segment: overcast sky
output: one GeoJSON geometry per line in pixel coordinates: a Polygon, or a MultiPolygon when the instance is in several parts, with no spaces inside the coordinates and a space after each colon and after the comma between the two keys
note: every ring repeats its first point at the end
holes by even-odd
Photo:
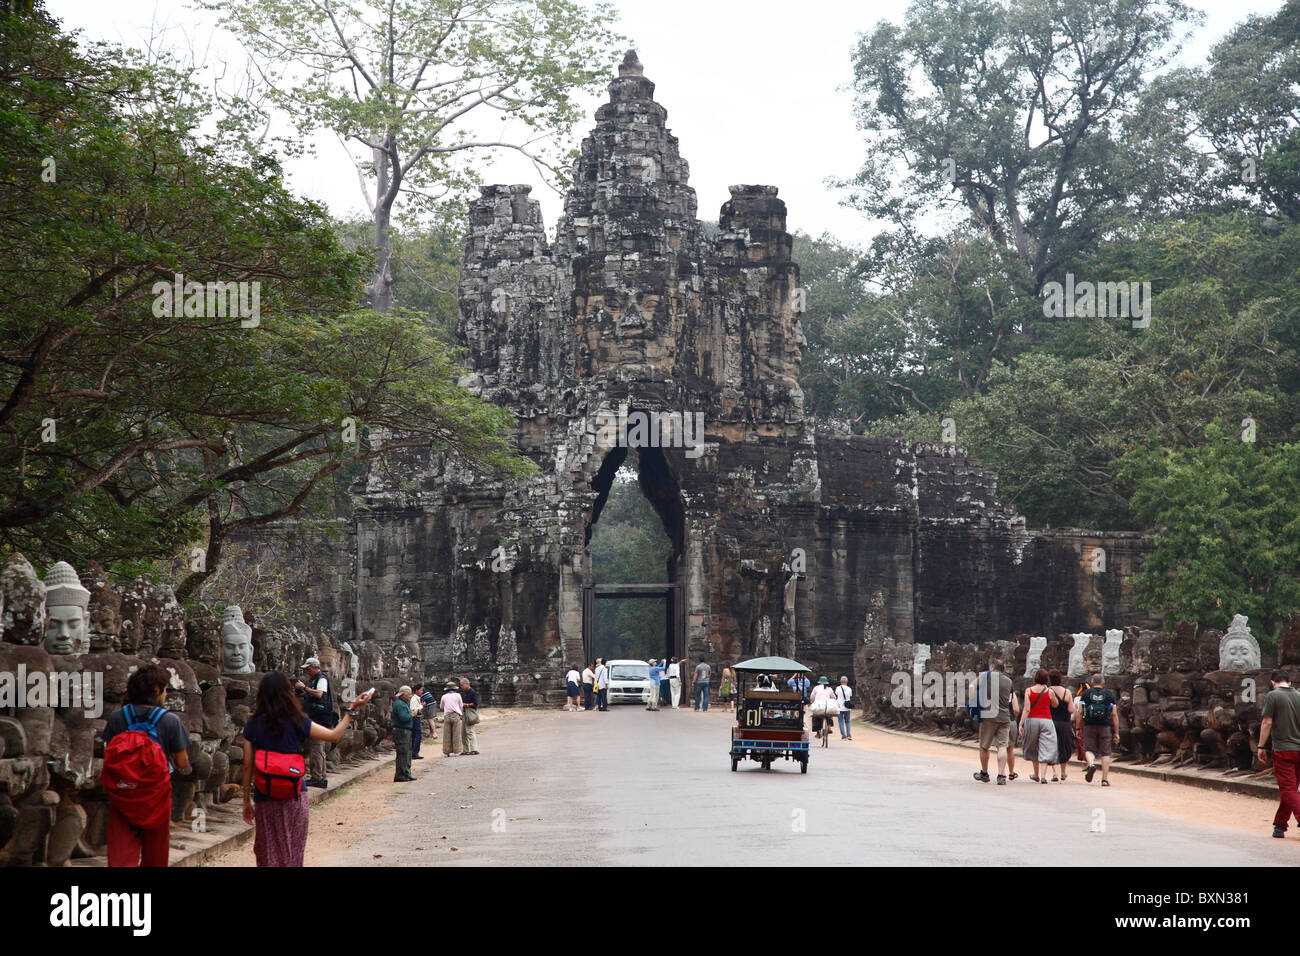
{"type": "MultiPolygon", "coordinates": [[[[775,184],[789,209],[789,229],[819,234],[825,230],[845,241],[865,245],[874,227],[840,204],[841,195],[824,184],[827,177],[846,177],[855,172],[863,146],[852,116],[850,95],[844,88],[851,78],[850,53],[856,36],[882,19],[901,21],[907,0],[881,0],[868,4],[846,0],[744,0],[616,0],[618,31],[633,41],[690,167],[702,218],[715,219],[731,183],[775,184]]],[[[82,28],[86,37],[140,47],[159,29],[168,45],[208,51],[206,60],[240,59],[238,43],[215,27],[216,15],[192,8],[182,0],[47,0],[48,9],[69,29],[82,28]]],[[[362,212],[364,205],[353,167],[332,135],[317,137],[316,156],[287,166],[290,187],[327,205],[336,216],[362,212]]],[[[1283,0],[1190,0],[1207,18],[1183,50],[1182,63],[1201,64],[1211,44],[1249,14],[1276,12],[1283,0]]],[[[561,199],[543,186],[529,162],[509,153],[493,163],[485,182],[532,183],[551,233],[561,210],[561,199]]],[[[587,121],[574,132],[580,138],[592,124],[587,121]]],[[[592,99],[589,114],[604,99],[592,99]]]]}

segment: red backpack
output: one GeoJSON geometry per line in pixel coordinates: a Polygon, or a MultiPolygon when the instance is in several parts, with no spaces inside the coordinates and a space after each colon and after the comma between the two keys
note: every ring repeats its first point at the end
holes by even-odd
{"type": "Polygon", "coordinates": [[[132,826],[141,829],[156,829],[168,823],[171,809],[171,784],[169,764],[157,733],[157,724],[168,711],[162,707],[153,707],[144,720],[138,719],[132,704],[124,708],[128,729],[113,736],[106,747],[100,782],[106,792],[111,806],[132,826]]]}
{"type": "Polygon", "coordinates": [[[279,800],[294,799],[298,797],[306,769],[305,760],[299,752],[289,754],[259,749],[255,750],[253,779],[255,788],[263,796],[279,800]]]}

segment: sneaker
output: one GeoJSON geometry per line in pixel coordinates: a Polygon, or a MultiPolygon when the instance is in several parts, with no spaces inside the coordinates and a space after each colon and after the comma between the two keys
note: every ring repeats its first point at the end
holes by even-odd
{"type": "Polygon", "coordinates": [[[413,760],[417,760],[426,759],[421,755],[416,755],[411,758],[413,760]]]}
{"type": "Polygon", "coordinates": [[[1059,782],[1059,777],[1055,775],[1051,778],[1051,782],[1059,782]]]}
{"type": "Polygon", "coordinates": [[[327,779],[308,779],[305,784],[310,787],[316,787],[324,789],[327,788],[327,779]]]}
{"type": "Polygon", "coordinates": [[[988,773],[983,771],[978,771],[973,774],[974,780],[981,782],[990,782],[990,777],[988,773]]]}
{"type": "Polygon", "coordinates": [[[1284,827],[1274,825],[1272,836],[1275,838],[1285,838],[1286,831],[1284,827]]]}
{"type": "Polygon", "coordinates": [[[1094,777],[1097,768],[1096,765],[1090,764],[1085,768],[1085,778],[1086,782],[1091,783],[1094,777]]]}
{"type": "Polygon", "coordinates": [[[1006,775],[997,775],[997,785],[1006,785],[1008,781],[1006,775]]]}

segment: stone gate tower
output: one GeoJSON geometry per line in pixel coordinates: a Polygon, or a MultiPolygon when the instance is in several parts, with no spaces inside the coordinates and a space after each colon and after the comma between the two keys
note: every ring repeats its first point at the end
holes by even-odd
{"type": "MultiPolygon", "coordinates": [[[[584,142],[553,245],[528,186],[488,186],[472,205],[460,283],[460,336],[467,349],[465,386],[517,416],[519,446],[540,468],[523,484],[483,482],[439,458],[409,459],[395,480],[375,470],[360,493],[349,546],[355,574],[338,573],[337,621],[357,637],[419,643],[429,673],[472,672],[495,703],[519,700],[592,654],[583,639],[593,577],[587,546],[629,439],[641,452],[640,483],[672,541],[672,621],[664,652],[720,663],[767,652],[795,656],[829,674],[847,672],[869,621],[897,640],[972,640],[1076,624],[1084,615],[1074,582],[1079,556],[1069,545],[1032,534],[996,500],[995,479],[952,448],[816,434],[802,411],[798,277],[784,205],[772,186],[734,185],[714,228],[700,221],[687,167],[635,52],[628,52],[584,142]]],[[[1099,608],[1112,624],[1115,607],[1099,608]]],[[[1118,589],[1101,603],[1124,599],[1118,589]]]]}

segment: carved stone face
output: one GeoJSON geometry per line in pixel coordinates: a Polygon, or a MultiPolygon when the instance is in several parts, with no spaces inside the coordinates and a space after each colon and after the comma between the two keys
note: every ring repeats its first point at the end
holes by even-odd
{"type": "Polygon", "coordinates": [[[253,673],[254,667],[251,628],[240,628],[236,622],[226,622],[221,628],[222,654],[222,670],[224,674],[244,674],[253,673]]]}
{"type": "Polygon", "coordinates": [[[85,612],[77,605],[55,605],[47,608],[46,633],[44,647],[47,653],[62,655],[85,652],[88,648],[85,612]]]}
{"type": "Polygon", "coordinates": [[[1254,662],[1254,650],[1248,641],[1241,639],[1229,640],[1225,645],[1222,654],[1221,669],[1235,671],[1245,671],[1257,666],[1254,662]]]}

